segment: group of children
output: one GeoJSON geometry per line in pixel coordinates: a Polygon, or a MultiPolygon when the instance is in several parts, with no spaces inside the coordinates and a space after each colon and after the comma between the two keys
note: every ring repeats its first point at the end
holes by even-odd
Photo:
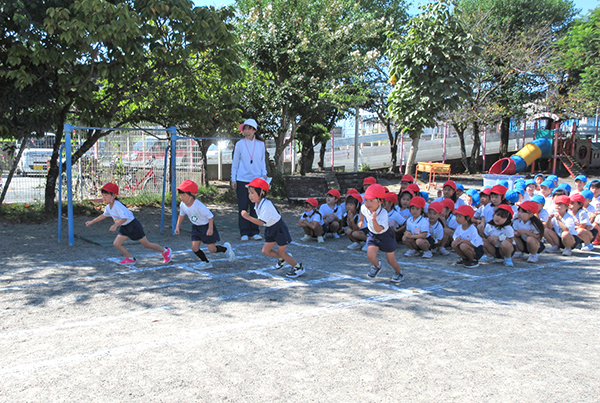
{"type": "MultiPolygon", "coordinates": [[[[448,256],[450,247],[461,259],[456,263],[469,268],[477,267],[481,261],[490,262],[501,258],[506,266],[513,266],[512,258],[527,255],[527,262],[537,262],[539,254],[545,250],[545,241],[551,245],[547,252],[561,252],[568,257],[576,247],[590,252],[597,243],[600,226],[600,180],[588,182],[582,174],[575,179],[576,189],[572,190],[566,182],[559,185],[557,176],[551,175],[547,178],[540,174],[531,179],[514,181],[514,189],[509,190],[509,182],[501,181],[493,186],[485,186],[479,191],[472,189],[465,191],[463,186],[450,180],[444,183],[440,197],[429,203],[429,194],[421,191],[411,175],[403,175],[397,195],[375,181],[374,177],[364,179],[362,193],[355,189],[348,189],[344,203],[340,204],[341,194],[337,189],[328,190],[322,205],[312,197],[305,201],[298,226],[304,230],[303,242],[314,239],[321,244],[327,236],[338,238],[345,235],[351,242],[348,249],[364,249],[372,266],[367,275],[374,279],[383,267],[377,257],[378,250],[385,252],[387,261],[394,271],[390,281],[397,283],[405,278],[394,254],[400,242],[409,249],[404,256],[432,258],[434,253],[448,256]]],[[[253,217],[245,210],[241,212],[242,217],[265,228],[263,254],[277,259],[276,269],[282,269],[287,262],[291,267],[285,276],[295,278],[305,273],[305,268],[285,250],[292,240],[288,227],[271,201],[266,198],[270,185],[259,177],[248,184],[249,199],[254,205],[258,217],[253,217]]],[[[210,210],[195,197],[199,187],[192,181],[186,179],[177,189],[181,201],[179,217],[174,232],[178,235],[185,216],[192,222],[192,250],[201,261],[201,268],[213,267],[199,245],[204,242],[211,253],[224,253],[230,262],[235,259],[235,254],[230,244],[216,245],[221,240],[210,210]]],[[[118,199],[118,186],[109,182],[101,188],[102,198],[106,206],[103,214],[93,220],[86,222],[87,227],[110,216],[114,221],[110,231],[120,230],[113,244],[125,257],[120,264],[131,264],[137,262],[123,245],[125,239],[139,240],[144,247],[161,253],[166,264],[171,260],[171,249],[149,242],[140,223],[118,199]]]]}

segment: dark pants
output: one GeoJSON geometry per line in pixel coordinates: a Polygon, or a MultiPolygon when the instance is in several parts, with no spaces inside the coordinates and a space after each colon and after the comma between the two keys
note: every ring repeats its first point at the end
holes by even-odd
{"type": "Polygon", "coordinates": [[[241,236],[248,235],[246,236],[251,236],[259,234],[259,227],[255,224],[247,220],[241,216],[241,211],[246,210],[251,216],[255,218],[257,217],[256,213],[254,209],[254,203],[251,203],[248,197],[248,190],[245,186],[250,182],[239,182],[238,180],[236,187],[236,191],[238,206],[238,224],[241,236]]]}

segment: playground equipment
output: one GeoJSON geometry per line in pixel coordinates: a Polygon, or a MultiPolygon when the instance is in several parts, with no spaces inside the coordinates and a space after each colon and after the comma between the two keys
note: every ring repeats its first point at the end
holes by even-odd
{"type": "Polygon", "coordinates": [[[494,163],[489,170],[490,174],[513,175],[523,171],[536,160],[540,158],[548,158],[552,157],[552,144],[547,138],[540,138],[528,143],[514,155],[508,158],[503,158],[494,163]]]}

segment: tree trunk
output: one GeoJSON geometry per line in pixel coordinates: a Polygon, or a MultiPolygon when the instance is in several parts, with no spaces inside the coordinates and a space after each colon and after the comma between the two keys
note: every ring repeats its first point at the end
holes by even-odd
{"type": "Polygon", "coordinates": [[[503,117],[501,121],[500,146],[499,148],[500,158],[505,158],[508,154],[509,133],[510,123],[510,117],[503,117]]]}
{"type": "Polygon", "coordinates": [[[473,143],[471,151],[470,170],[471,174],[476,172],[481,171],[481,167],[478,166],[478,158],[480,154],[481,143],[479,122],[474,121],[472,126],[473,130],[473,143]]]}
{"type": "Polygon", "coordinates": [[[405,169],[405,174],[413,175],[414,177],[414,172],[416,157],[418,150],[420,138],[420,133],[409,133],[412,141],[410,150],[405,169]]]}
{"type": "Polygon", "coordinates": [[[398,140],[401,133],[400,131],[393,132],[391,125],[391,120],[386,120],[386,130],[390,143],[390,151],[391,155],[389,172],[398,173],[400,172],[400,166],[398,166],[398,159],[397,155],[398,149],[398,140]]]}
{"type": "MultiPolygon", "coordinates": [[[[325,169],[324,168],[324,159],[325,157],[327,140],[326,140],[320,143],[321,147],[319,151],[319,160],[318,165],[321,170],[325,169]]],[[[314,159],[314,146],[312,152],[314,159]]]]}
{"type": "Polygon", "coordinates": [[[464,137],[465,127],[463,124],[452,124],[452,125],[457,133],[457,134],[459,140],[461,155],[461,161],[465,169],[465,171],[469,171],[470,172],[469,166],[466,154],[466,149],[464,137]]]}
{"type": "Polygon", "coordinates": [[[12,179],[17,168],[20,160],[25,149],[29,136],[23,137],[19,151],[13,162],[13,165],[10,170],[6,181],[4,184],[0,198],[0,206],[4,202],[6,195],[12,179]]]}

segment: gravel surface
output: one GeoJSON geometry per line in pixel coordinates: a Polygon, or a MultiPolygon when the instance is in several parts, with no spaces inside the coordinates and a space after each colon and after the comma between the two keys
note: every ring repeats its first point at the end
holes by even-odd
{"type": "Polygon", "coordinates": [[[515,268],[496,263],[469,269],[453,265],[457,255],[428,259],[404,257],[404,246],[396,253],[407,279],[398,286],[388,282],[393,270],[386,266],[375,281],[366,278],[369,267],[365,252],[347,250],[348,239],[327,239],[325,244],[299,241],[302,232],[295,226],[301,209],[285,203],[277,203],[296,241],[288,249],[307,269],[306,275],[292,280],[273,268],[274,260],[261,255],[261,241],[241,242],[237,233],[236,206],[211,206],[222,240],[232,242],[238,257],[232,264],[221,255],[209,255],[215,268],[197,271],[198,258],[190,251],[189,231],[177,237],[159,233],[160,211],[154,208],[135,211],[151,240],[174,249],[173,261],[165,266],[160,255],[137,244],[127,245],[139,262],[127,267],[115,263],[122,258],[112,244],[113,235],[106,220],[86,229],[84,223],[90,217],[75,217],[76,244],[69,247],[65,230],[61,244],[57,242],[57,223],[34,225],[0,225],[2,243],[0,277],[0,402],[128,401],[141,402],[235,401],[240,402],[545,402],[597,402],[600,395],[599,304],[600,286],[599,249],[591,253],[575,252],[572,257],[544,254],[536,265],[515,258],[515,268]]]}

